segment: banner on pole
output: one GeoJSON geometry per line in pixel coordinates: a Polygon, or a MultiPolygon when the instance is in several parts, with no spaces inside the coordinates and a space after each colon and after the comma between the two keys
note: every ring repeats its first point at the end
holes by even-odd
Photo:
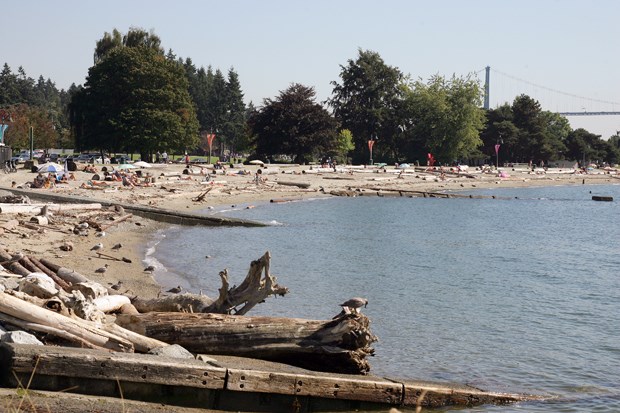
{"type": "Polygon", "coordinates": [[[212,147],[212,143],[215,138],[215,134],[207,134],[207,141],[210,149],[212,147]]]}
{"type": "Polygon", "coordinates": [[[371,139],[372,140],[368,140],[368,146],[370,151],[372,151],[372,149],[374,145],[375,141],[371,139]]]}
{"type": "Polygon", "coordinates": [[[427,166],[433,166],[435,162],[435,158],[434,157],[431,153],[427,153],[427,166]]]}
{"type": "Polygon", "coordinates": [[[501,145],[500,144],[496,144],[495,147],[495,152],[497,156],[501,145]]]}

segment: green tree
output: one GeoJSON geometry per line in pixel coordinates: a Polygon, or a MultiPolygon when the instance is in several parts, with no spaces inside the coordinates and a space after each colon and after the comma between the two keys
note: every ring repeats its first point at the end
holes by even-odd
{"type": "Polygon", "coordinates": [[[24,69],[20,67],[17,74],[13,74],[6,63],[0,75],[0,107],[11,107],[18,117],[18,123],[12,126],[13,134],[11,138],[16,148],[22,147],[22,143],[16,144],[28,139],[28,130],[30,125],[36,126],[36,130],[40,132],[36,143],[45,148],[52,148],[57,147],[70,140],[61,138],[69,136],[68,129],[68,121],[65,103],[62,99],[66,96],[66,92],[57,90],[55,84],[49,79],[44,79],[41,75],[36,81],[27,75],[24,69]]]}
{"type": "Polygon", "coordinates": [[[163,55],[163,50],[160,45],[161,41],[159,37],[152,32],[147,32],[143,29],[131,27],[127,34],[123,36],[116,28],[110,33],[105,32],[103,38],[97,41],[94,54],[94,63],[96,64],[103,60],[106,56],[109,53],[116,48],[121,47],[138,47],[149,48],[163,55]]]}
{"type": "Polygon", "coordinates": [[[5,133],[4,143],[9,146],[15,149],[30,149],[29,131],[31,126],[34,131],[34,144],[36,148],[40,148],[47,149],[56,147],[58,136],[54,124],[50,118],[48,111],[40,107],[23,104],[19,104],[8,107],[11,113],[12,121],[5,133]]]}
{"type": "Polygon", "coordinates": [[[120,47],[109,51],[101,61],[91,68],[84,88],[74,95],[71,103],[72,111],[72,124],[75,130],[77,146],[81,149],[106,149],[113,152],[124,151],[139,151],[145,160],[156,151],[182,151],[197,144],[198,124],[193,104],[188,92],[188,81],[183,69],[177,62],[168,60],[158,51],[150,47],[120,47]]]}
{"type": "Polygon", "coordinates": [[[239,148],[239,142],[243,141],[243,137],[247,132],[247,124],[245,116],[246,107],[242,97],[244,97],[238,75],[232,67],[228,72],[226,86],[226,113],[225,122],[222,127],[224,135],[228,137],[228,142],[231,154],[235,153],[239,148]]]}
{"type": "Polygon", "coordinates": [[[3,67],[2,72],[0,72],[0,106],[5,106],[18,103],[24,103],[20,95],[18,86],[17,77],[10,68],[6,62],[3,67]]]}
{"type": "Polygon", "coordinates": [[[355,149],[352,132],[347,129],[341,129],[337,135],[334,149],[333,154],[334,158],[340,163],[348,164],[348,154],[355,149]]]}
{"type": "Polygon", "coordinates": [[[542,116],[547,134],[549,146],[551,147],[551,153],[549,159],[551,161],[563,159],[566,151],[565,142],[568,136],[573,131],[567,118],[557,113],[546,111],[542,111],[542,116]]]}
{"type": "Polygon", "coordinates": [[[566,158],[572,160],[579,162],[583,165],[596,160],[601,156],[605,156],[603,154],[599,154],[597,149],[599,148],[600,135],[593,134],[582,128],[578,128],[569,134],[566,140],[566,147],[567,149],[566,158]]]}
{"type": "Polygon", "coordinates": [[[518,143],[516,151],[517,160],[521,162],[527,162],[532,159],[536,164],[540,161],[547,161],[555,157],[555,150],[549,133],[546,128],[547,124],[539,102],[526,95],[521,95],[516,97],[512,105],[513,116],[514,118],[513,122],[519,130],[518,143]]]}
{"type": "Polygon", "coordinates": [[[392,153],[396,151],[394,138],[400,121],[396,116],[396,110],[399,106],[403,95],[402,83],[404,78],[402,74],[397,68],[386,65],[378,53],[370,51],[364,51],[360,49],[356,60],[349,60],[347,66],[341,66],[340,76],[342,83],[332,81],[333,88],[332,98],[328,100],[329,105],[333,108],[335,116],[342,126],[352,132],[355,145],[353,156],[353,161],[358,162],[368,160],[366,141],[372,138],[378,138],[380,143],[373,148],[378,152],[392,153]]]}
{"type": "Polygon", "coordinates": [[[417,81],[407,95],[411,116],[415,123],[412,134],[417,137],[414,141],[422,144],[440,162],[450,163],[462,159],[468,159],[477,152],[482,143],[480,132],[484,126],[484,112],[481,108],[482,95],[477,81],[470,78],[458,78],[454,76],[449,80],[437,75],[431,78],[427,84],[417,81]]]}
{"type": "Polygon", "coordinates": [[[337,123],[327,110],[315,101],[315,92],[313,88],[298,84],[293,84],[275,99],[265,99],[263,108],[254,113],[250,121],[252,132],[256,138],[256,151],[258,156],[289,155],[294,157],[295,162],[304,163],[315,160],[334,148],[336,141],[336,129],[337,123]]]}

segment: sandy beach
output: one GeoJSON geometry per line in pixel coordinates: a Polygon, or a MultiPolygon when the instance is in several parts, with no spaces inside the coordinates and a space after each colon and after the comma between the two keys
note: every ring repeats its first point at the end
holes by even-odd
{"type": "MultiPolygon", "coordinates": [[[[581,174],[559,169],[533,172],[523,169],[503,168],[504,177],[498,177],[497,172],[483,173],[475,168],[456,174],[446,169],[442,176],[441,171],[399,170],[392,166],[383,168],[345,167],[336,170],[314,166],[284,165],[240,165],[225,170],[219,169],[207,180],[205,167],[193,166],[187,175],[183,173],[186,168],[183,164],[159,164],[147,169],[138,169],[144,186],[128,187],[119,182],[106,182],[105,186],[91,185],[95,173],[82,171],[85,165],[78,163],[78,171],[74,172],[75,180],[46,189],[31,189],[33,196],[40,191],[113,202],[131,203],[180,211],[190,211],[225,205],[243,208],[268,207],[268,203],[305,198],[339,195],[371,194],[380,191],[406,191],[439,192],[486,188],[566,185],[587,185],[620,183],[615,170],[581,174]]],[[[57,264],[77,271],[104,285],[112,285],[122,280],[122,292],[147,298],[158,296],[161,286],[150,272],[145,271],[144,256],[146,244],[154,232],[168,225],[136,216],[106,229],[105,236],[99,238],[93,230],[87,235],[75,235],[72,230],[77,222],[88,219],[96,219],[101,213],[73,211],[67,216],[57,216],[56,224],[34,230],[18,226],[4,230],[0,245],[10,253],[19,251],[41,258],[47,258],[57,264]],[[110,259],[91,251],[92,246],[100,242],[104,244],[106,254],[126,261],[110,259]],[[73,251],[62,251],[59,246],[67,242],[73,243],[73,251]],[[94,271],[108,263],[107,271],[101,274],[94,271]],[[119,250],[111,251],[110,247],[119,243],[123,245],[119,250]]],[[[12,186],[26,188],[37,174],[19,167],[17,173],[0,173],[0,190],[10,191],[12,186]]],[[[0,227],[12,220],[29,221],[30,215],[0,214],[0,227]]],[[[101,175],[102,165],[96,165],[97,174],[101,175]]],[[[115,165],[105,165],[109,172],[115,165]]]]}

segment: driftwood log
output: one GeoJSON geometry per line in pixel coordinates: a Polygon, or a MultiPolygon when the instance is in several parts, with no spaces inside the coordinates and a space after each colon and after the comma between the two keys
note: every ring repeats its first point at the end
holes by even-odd
{"type": "Polygon", "coordinates": [[[87,204],[0,204],[0,213],[10,213],[14,214],[18,213],[35,214],[40,214],[45,207],[48,212],[57,212],[80,210],[90,210],[101,209],[102,205],[98,203],[89,203],[87,204]]]}
{"type": "Polygon", "coordinates": [[[312,185],[308,183],[295,182],[289,181],[277,181],[278,186],[279,185],[288,186],[294,186],[305,189],[309,188],[312,185]]]}
{"type": "Polygon", "coordinates": [[[375,350],[370,345],[378,339],[370,332],[368,318],[361,314],[344,314],[328,321],[273,317],[251,317],[217,314],[163,313],[149,313],[134,315],[119,315],[116,322],[121,326],[142,335],[173,344],[177,344],[194,353],[207,354],[233,355],[281,362],[313,370],[354,374],[364,374],[370,371],[370,367],[366,357],[373,354],[375,350]]]}
{"type": "Polygon", "coordinates": [[[6,293],[0,293],[0,320],[31,330],[53,335],[68,340],[85,347],[110,349],[116,351],[132,352],[133,351],[146,352],[152,349],[167,346],[167,344],[152,338],[148,338],[122,328],[114,324],[100,324],[76,318],[71,318],[12,296],[6,293]]]}
{"type": "Polygon", "coordinates": [[[270,253],[266,252],[260,259],[251,262],[249,271],[241,285],[229,288],[228,271],[224,270],[219,273],[222,285],[220,289],[218,298],[214,300],[203,295],[187,294],[182,294],[149,299],[133,298],[132,303],[139,312],[177,312],[230,314],[243,315],[259,303],[263,301],[271,295],[285,295],[289,290],[285,287],[279,286],[276,281],[276,277],[270,274],[270,253]]]}

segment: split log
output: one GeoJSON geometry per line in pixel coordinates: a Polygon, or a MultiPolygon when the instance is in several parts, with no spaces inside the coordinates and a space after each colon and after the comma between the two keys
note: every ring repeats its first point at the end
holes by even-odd
{"type": "Polygon", "coordinates": [[[38,332],[51,335],[77,344],[81,347],[85,348],[104,349],[101,347],[97,346],[86,340],[76,335],[58,328],[41,324],[25,321],[15,317],[0,312],[0,321],[20,328],[25,330],[38,332]]]}
{"type": "Polygon", "coordinates": [[[70,318],[30,303],[24,301],[5,293],[0,293],[0,313],[14,317],[26,323],[30,323],[29,329],[46,333],[50,333],[54,329],[66,332],[68,336],[74,336],[79,338],[78,344],[83,344],[84,340],[94,346],[120,351],[129,352],[133,351],[133,344],[128,340],[98,328],[96,323],[89,322],[85,320],[70,318]]]}
{"type": "Polygon", "coordinates": [[[43,208],[47,207],[47,211],[56,213],[73,210],[90,210],[101,209],[102,205],[99,203],[86,203],[84,204],[0,204],[0,213],[5,213],[14,214],[18,213],[35,214],[40,214],[43,208]]]}
{"type": "Polygon", "coordinates": [[[192,352],[202,354],[216,354],[241,356],[280,362],[314,370],[356,374],[364,374],[370,371],[370,367],[366,357],[374,353],[374,349],[369,346],[378,339],[369,331],[369,319],[360,313],[344,314],[332,320],[326,321],[271,317],[250,317],[216,314],[160,313],[150,313],[135,315],[119,315],[116,322],[121,326],[140,334],[172,344],[178,344],[192,352]]]}
{"type": "Polygon", "coordinates": [[[47,216],[33,216],[35,217],[31,217],[30,221],[35,223],[38,225],[42,226],[46,226],[49,224],[49,220],[47,216]]]}

